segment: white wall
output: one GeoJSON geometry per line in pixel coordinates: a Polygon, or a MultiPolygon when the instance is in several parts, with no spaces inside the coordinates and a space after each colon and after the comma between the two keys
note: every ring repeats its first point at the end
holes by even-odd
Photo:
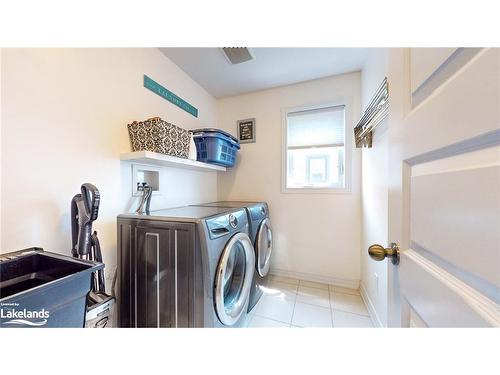
{"type": "Polygon", "coordinates": [[[275,249],[272,261],[272,272],[300,277],[306,279],[330,282],[358,287],[360,275],[360,156],[358,150],[352,149],[352,192],[348,194],[285,194],[281,192],[281,175],[282,109],[287,108],[333,102],[346,98],[351,106],[347,124],[351,129],[359,118],[360,110],[360,73],[356,72],[218,100],[218,126],[236,135],[236,120],[256,117],[257,143],[242,145],[237,167],[227,173],[219,174],[218,188],[220,199],[260,200],[269,202],[275,242],[275,249]]]}
{"type": "MultiPolygon", "coordinates": [[[[215,124],[216,100],[156,49],[4,49],[2,55],[2,137],[1,141],[2,193],[2,239],[0,250],[4,252],[32,246],[40,246],[52,251],[69,254],[71,245],[69,212],[71,199],[78,191],[82,182],[93,182],[101,191],[101,205],[98,219],[94,226],[99,233],[109,277],[116,263],[116,215],[128,209],[131,192],[131,164],[119,162],[119,153],[131,151],[126,124],[158,115],[175,124],[188,128],[215,124]],[[199,118],[194,117],[149,91],[143,87],[143,74],[150,76],[186,100],[199,109],[199,118]]],[[[216,174],[164,168],[162,174],[164,195],[153,197],[152,208],[165,207],[214,200],[217,195],[217,179],[216,174]]]]}
{"type": "MultiPolygon", "coordinates": [[[[370,245],[377,243],[384,246],[388,246],[388,188],[387,184],[388,170],[388,117],[374,131],[372,148],[362,148],[362,178],[361,199],[362,203],[361,256],[361,290],[369,308],[371,314],[377,324],[387,326],[387,262],[375,262],[369,256],[367,250],[370,245]]],[[[376,49],[371,52],[362,71],[362,95],[363,111],[367,107],[375,91],[387,75],[388,65],[388,51],[384,49],[376,49]]]]}

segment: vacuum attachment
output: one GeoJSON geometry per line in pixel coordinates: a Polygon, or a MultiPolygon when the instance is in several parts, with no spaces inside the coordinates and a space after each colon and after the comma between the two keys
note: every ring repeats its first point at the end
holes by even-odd
{"type": "Polygon", "coordinates": [[[101,292],[95,292],[91,291],[87,299],[87,304],[85,322],[85,328],[104,328],[112,326],[112,321],[115,302],[115,298],[105,293],[101,292]]]}

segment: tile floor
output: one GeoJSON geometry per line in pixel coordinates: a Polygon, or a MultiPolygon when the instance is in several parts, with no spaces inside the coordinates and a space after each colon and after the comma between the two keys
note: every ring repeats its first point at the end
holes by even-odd
{"type": "Polygon", "coordinates": [[[365,328],[374,327],[359,291],[341,287],[277,276],[270,276],[269,284],[264,290],[264,294],[258,303],[251,312],[247,322],[247,328],[270,327],[276,328],[285,327],[299,328],[304,327],[338,327],[365,328]]]}

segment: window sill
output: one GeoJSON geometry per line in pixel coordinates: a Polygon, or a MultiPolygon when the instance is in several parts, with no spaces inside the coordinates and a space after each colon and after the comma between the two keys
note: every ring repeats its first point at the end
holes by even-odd
{"type": "Polygon", "coordinates": [[[347,187],[343,188],[313,188],[305,187],[303,188],[282,188],[281,191],[282,194],[338,194],[350,194],[352,193],[351,189],[347,187]]]}

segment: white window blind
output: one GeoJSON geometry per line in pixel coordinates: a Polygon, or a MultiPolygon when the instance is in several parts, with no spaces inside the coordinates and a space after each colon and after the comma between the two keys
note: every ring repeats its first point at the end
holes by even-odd
{"type": "Polygon", "coordinates": [[[344,106],[331,107],[311,110],[293,112],[288,114],[288,148],[296,148],[318,146],[343,145],[345,129],[344,120],[344,106]]]}

